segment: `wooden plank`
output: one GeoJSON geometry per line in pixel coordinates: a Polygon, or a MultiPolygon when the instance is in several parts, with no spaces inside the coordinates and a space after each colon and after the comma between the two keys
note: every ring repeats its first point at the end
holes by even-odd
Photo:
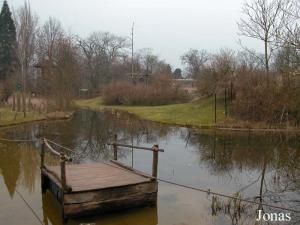
{"type": "MultiPolygon", "coordinates": [[[[51,170],[46,166],[45,165],[43,169],[42,167],[42,173],[45,177],[46,176],[60,188],[62,188],[62,186],[59,176],[51,170]]],[[[72,190],[71,186],[67,183],[66,186],[66,190],[67,192],[71,192],[72,190]]]]}
{"type": "Polygon", "coordinates": [[[118,199],[124,197],[122,196],[126,196],[129,198],[136,195],[143,193],[157,193],[158,187],[158,185],[156,181],[152,181],[154,182],[138,184],[124,187],[119,187],[107,189],[85,192],[69,193],[64,196],[64,200],[65,204],[72,204],[81,203],[92,202],[97,201],[95,202],[107,201],[111,199],[118,199]]]}
{"type": "Polygon", "coordinates": [[[72,188],[72,192],[62,194],[62,187],[60,179],[61,168],[58,166],[46,167],[42,168],[42,174],[46,176],[49,180],[49,188],[56,198],[62,204],[64,216],[69,217],[79,217],[95,213],[101,213],[119,210],[146,205],[155,205],[157,202],[157,197],[158,185],[157,181],[150,176],[142,173],[117,162],[113,164],[100,163],[90,164],[66,165],[66,180],[68,185],[72,188]]]}
{"type": "MultiPolygon", "coordinates": [[[[94,164],[66,165],[66,178],[68,186],[71,187],[73,192],[78,192],[82,191],[102,189],[129,185],[143,183],[151,181],[153,179],[140,174],[136,173],[131,170],[124,169],[119,167],[115,165],[109,165],[101,163],[96,163],[94,164]]],[[[56,166],[46,168],[58,177],[60,177],[60,167],[56,166]]]]}
{"type": "Polygon", "coordinates": [[[97,213],[103,213],[115,211],[122,210],[129,208],[131,208],[143,206],[150,205],[152,206],[156,204],[157,197],[157,193],[145,193],[147,194],[142,193],[134,196],[129,196],[128,198],[125,194],[123,198],[107,200],[107,201],[94,202],[90,202],[79,204],[74,204],[64,205],[64,211],[66,216],[71,217],[79,217],[97,213]]]}

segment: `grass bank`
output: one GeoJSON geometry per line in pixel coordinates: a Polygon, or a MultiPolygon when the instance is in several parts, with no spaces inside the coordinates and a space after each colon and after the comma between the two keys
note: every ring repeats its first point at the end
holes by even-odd
{"type": "Polygon", "coordinates": [[[214,122],[214,99],[212,98],[201,99],[197,101],[188,103],[157,106],[109,106],[103,105],[101,97],[85,100],[77,100],[74,105],[80,108],[87,108],[93,110],[118,110],[127,112],[135,115],[142,119],[163,123],[185,126],[189,126],[201,128],[216,128],[220,130],[239,131],[249,131],[249,130],[261,132],[300,132],[300,129],[296,127],[290,127],[283,124],[282,125],[274,124],[273,125],[262,122],[253,122],[237,120],[230,117],[225,118],[224,111],[224,103],[223,99],[217,99],[217,123],[214,122]]]}
{"type": "MultiPolygon", "coordinates": [[[[187,126],[193,126],[209,128],[215,126],[214,119],[214,99],[212,98],[203,99],[196,102],[187,103],[181,104],[175,104],[159,106],[104,106],[100,97],[92,99],[84,100],[77,100],[75,103],[77,107],[82,108],[88,108],[94,110],[112,109],[124,111],[135,115],[143,119],[158,122],[178,125],[187,126]]],[[[218,100],[217,109],[217,122],[224,123],[224,112],[222,100],[218,100]]]]}
{"type": "Polygon", "coordinates": [[[45,114],[46,113],[30,112],[26,112],[26,116],[25,118],[23,112],[19,112],[17,113],[13,111],[8,107],[2,107],[4,108],[0,108],[0,127],[14,126],[16,125],[46,120],[52,120],[67,119],[71,117],[72,116],[72,112],[53,112],[45,114]]]}

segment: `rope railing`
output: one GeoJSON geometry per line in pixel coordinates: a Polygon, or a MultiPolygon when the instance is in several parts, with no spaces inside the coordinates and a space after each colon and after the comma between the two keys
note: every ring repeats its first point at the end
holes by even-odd
{"type": "MultiPolygon", "coordinates": [[[[60,179],[62,191],[62,199],[65,192],[67,192],[71,191],[71,187],[68,186],[66,180],[66,162],[71,162],[72,160],[72,158],[68,156],[63,152],[59,152],[57,151],[49,144],[47,139],[45,138],[42,139],[41,154],[41,169],[43,169],[47,170],[47,168],[45,166],[45,151],[47,150],[51,152],[53,154],[59,157],[60,157],[60,177],[57,179],[60,179]]],[[[44,182],[42,179],[42,191],[44,188],[44,182]]]]}
{"type": "Polygon", "coordinates": [[[67,148],[66,148],[56,143],[45,138],[43,138],[43,144],[45,144],[48,150],[53,154],[57,156],[61,157],[62,155],[63,154],[66,160],[67,161],[71,162],[72,160],[72,158],[68,156],[63,152],[59,152],[54,149],[49,143],[49,142],[64,149],[69,149],[67,148]]]}
{"type": "MultiPolygon", "coordinates": [[[[107,143],[107,145],[113,146],[115,145],[121,147],[130,148],[143,150],[154,151],[153,146],[152,148],[146,147],[137,146],[124,144],[116,143],[107,143]]],[[[164,149],[157,149],[158,152],[164,152],[164,149]]]]}
{"type": "Polygon", "coordinates": [[[151,148],[144,147],[131,145],[123,144],[118,143],[118,137],[116,133],[113,137],[113,143],[109,143],[107,144],[113,146],[114,156],[114,160],[117,161],[118,159],[118,147],[124,147],[128,148],[144,150],[151,151],[153,152],[152,171],[152,175],[153,177],[157,177],[158,169],[158,153],[160,152],[164,152],[164,149],[159,149],[159,146],[157,145],[153,145],[153,147],[151,148]]]}
{"type": "Polygon", "coordinates": [[[77,152],[71,149],[61,145],[55,142],[48,139],[45,139],[46,141],[58,147],[73,153],[77,152]]]}
{"type": "Polygon", "coordinates": [[[47,148],[46,149],[48,150],[53,154],[59,157],[61,156],[61,153],[56,151],[56,150],[53,149],[47,141],[45,138],[43,141],[43,145],[44,143],[47,148]]]}

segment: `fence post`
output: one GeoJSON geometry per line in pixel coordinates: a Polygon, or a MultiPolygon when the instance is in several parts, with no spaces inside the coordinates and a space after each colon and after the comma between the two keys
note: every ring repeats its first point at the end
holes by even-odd
{"type": "Polygon", "coordinates": [[[228,113],[227,110],[227,90],[225,86],[224,100],[224,106],[225,116],[226,118],[228,113]]]}
{"type": "Polygon", "coordinates": [[[217,122],[217,96],[215,92],[214,97],[214,121],[216,125],[217,122]]]}
{"type": "Polygon", "coordinates": [[[159,147],[158,145],[154,145],[152,148],[153,152],[153,156],[152,171],[152,176],[156,178],[157,178],[158,164],[158,153],[159,147]]]}
{"type": "Polygon", "coordinates": [[[116,162],[118,158],[117,153],[117,134],[115,134],[114,137],[113,147],[114,153],[114,160],[116,160],[116,162]]]}

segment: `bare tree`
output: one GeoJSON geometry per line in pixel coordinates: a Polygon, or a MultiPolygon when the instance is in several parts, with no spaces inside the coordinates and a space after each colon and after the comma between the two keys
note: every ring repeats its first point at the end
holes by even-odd
{"type": "Polygon", "coordinates": [[[112,65],[118,61],[118,59],[123,57],[123,52],[128,46],[127,39],[122,37],[116,36],[107,32],[96,32],[92,34],[85,40],[79,40],[79,45],[82,51],[84,57],[85,65],[89,74],[89,76],[91,87],[95,89],[99,87],[100,83],[104,83],[108,82],[111,78],[111,69],[112,65]]]}
{"type": "Polygon", "coordinates": [[[36,66],[40,68],[41,73],[39,75],[37,79],[37,90],[42,96],[46,98],[47,111],[49,111],[52,101],[54,96],[53,96],[55,89],[55,78],[56,80],[58,62],[60,57],[60,45],[63,41],[66,36],[60,22],[54,18],[50,17],[44,24],[43,26],[39,28],[37,35],[37,48],[36,52],[37,58],[37,62],[36,66]]]}
{"type": "Polygon", "coordinates": [[[277,35],[277,39],[279,46],[283,46],[286,47],[288,46],[299,50],[300,48],[300,24],[299,26],[300,18],[300,4],[298,0],[294,0],[287,6],[289,7],[283,7],[282,9],[285,13],[287,16],[285,17],[284,24],[284,29],[280,30],[277,35]]]}
{"type": "Polygon", "coordinates": [[[154,71],[155,70],[155,66],[158,64],[159,60],[158,56],[153,54],[152,51],[152,49],[146,48],[147,49],[142,49],[139,51],[141,58],[142,65],[145,75],[147,76],[151,75],[154,71]]]}
{"type": "Polygon", "coordinates": [[[264,42],[264,62],[265,70],[268,72],[270,68],[270,60],[273,50],[272,45],[275,41],[279,30],[283,29],[284,25],[284,21],[286,21],[287,14],[285,9],[289,8],[292,0],[253,0],[250,2],[245,2],[243,8],[243,12],[244,16],[238,24],[238,27],[241,35],[248,37],[253,38],[260,40],[264,42]]]}
{"type": "Polygon", "coordinates": [[[56,58],[56,67],[52,70],[54,70],[53,75],[51,78],[51,82],[52,86],[51,94],[56,104],[56,108],[64,111],[69,109],[72,101],[78,92],[79,88],[79,78],[81,74],[81,70],[79,62],[79,51],[77,47],[71,37],[66,36],[61,38],[57,44],[58,50],[56,58]]]}
{"type": "Polygon", "coordinates": [[[210,58],[209,54],[204,50],[199,51],[199,50],[194,49],[190,49],[188,52],[181,56],[181,59],[182,63],[186,65],[186,69],[189,77],[197,78],[200,74],[205,64],[210,58]]]}
{"type": "Polygon", "coordinates": [[[261,59],[256,52],[250,52],[246,50],[244,50],[237,53],[237,55],[236,60],[237,58],[237,68],[244,71],[247,70],[254,71],[263,69],[262,66],[261,59]]]}
{"type": "Polygon", "coordinates": [[[46,59],[50,61],[55,61],[55,58],[57,54],[59,40],[63,38],[64,34],[64,31],[62,27],[60,22],[54,18],[50,17],[45,23],[38,31],[37,50],[38,59],[40,60],[44,60],[46,59]]]}
{"type": "MultiPolygon", "coordinates": [[[[228,89],[232,90],[233,81],[233,77],[236,65],[236,55],[234,51],[229,49],[221,49],[218,53],[210,56],[210,61],[205,64],[199,64],[202,65],[197,71],[199,73],[198,78],[197,86],[198,90],[201,95],[206,95],[210,96],[210,95],[218,93],[223,95],[225,89],[228,90],[228,89]]],[[[229,92],[232,93],[232,91],[229,92]]]]}
{"type": "Polygon", "coordinates": [[[211,68],[214,69],[215,73],[217,76],[217,82],[216,86],[219,88],[228,88],[232,85],[232,81],[235,70],[236,64],[236,55],[234,51],[230,49],[221,49],[218,54],[213,55],[211,62],[211,68]]]}
{"type": "Polygon", "coordinates": [[[24,118],[26,115],[26,96],[25,98],[26,93],[27,81],[29,73],[30,67],[33,64],[36,44],[36,33],[38,22],[38,17],[32,13],[29,3],[25,2],[23,6],[17,10],[14,16],[15,17],[15,21],[17,36],[17,52],[18,60],[20,64],[20,68],[21,78],[23,86],[23,92],[22,96],[23,102],[23,106],[24,118]]]}

